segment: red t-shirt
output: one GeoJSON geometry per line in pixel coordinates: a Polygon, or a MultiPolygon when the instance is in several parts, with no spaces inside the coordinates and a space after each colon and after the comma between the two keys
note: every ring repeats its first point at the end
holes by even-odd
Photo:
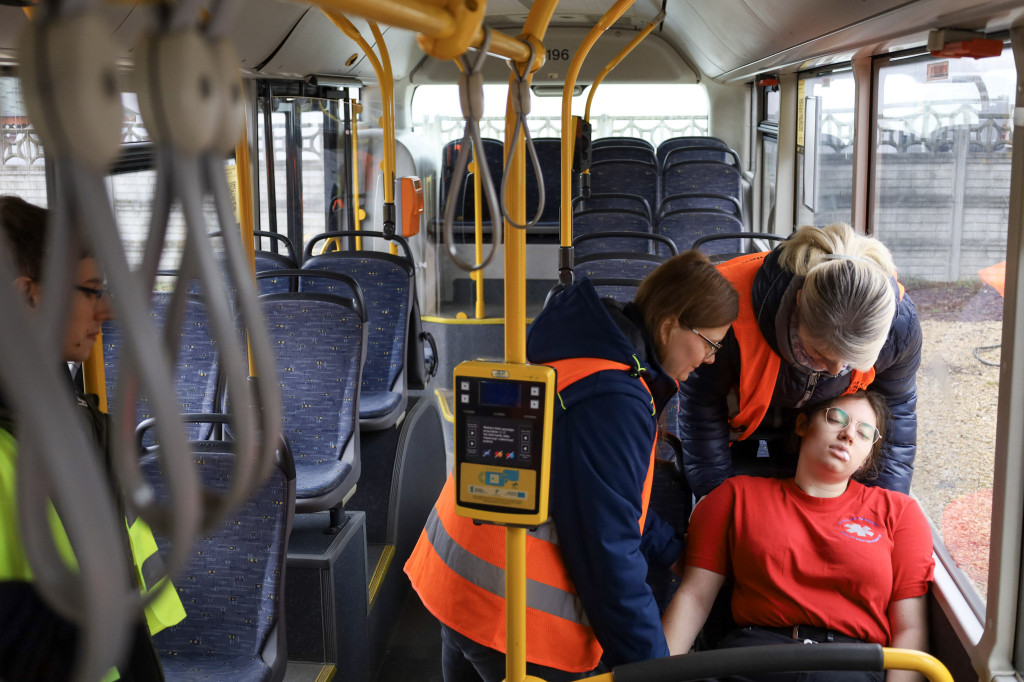
{"type": "Polygon", "coordinates": [[[828,628],[872,643],[890,644],[889,603],[926,594],[934,566],[930,528],[918,504],[907,495],[851,481],[846,491],[837,498],[818,498],[807,495],[791,480],[738,476],[726,480],[697,504],[690,521],[686,564],[735,578],[731,612],[738,626],[788,627],[803,624],[828,628]]]}

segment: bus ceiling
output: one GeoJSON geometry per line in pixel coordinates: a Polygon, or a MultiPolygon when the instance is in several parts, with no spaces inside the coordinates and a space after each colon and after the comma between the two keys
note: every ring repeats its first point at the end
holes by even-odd
{"type": "MultiPolygon", "coordinates": [[[[789,2],[754,3],[747,0],[718,0],[713,3],[695,3],[678,0],[638,0],[598,43],[595,53],[585,64],[578,82],[585,83],[664,6],[666,19],[610,77],[610,82],[693,83],[706,78],[722,82],[748,82],[760,73],[791,71],[842,56],[869,53],[875,54],[925,44],[930,29],[954,27],[990,33],[1006,31],[1014,22],[1024,21],[1024,8],[1018,0],[916,0],[871,0],[855,3],[838,3],[833,0],[793,0],[789,2]]],[[[248,11],[239,13],[228,34],[241,57],[241,67],[247,74],[279,78],[305,78],[312,74],[343,76],[375,82],[373,70],[356,44],[342,35],[315,5],[277,0],[247,0],[248,11]]],[[[596,18],[591,2],[584,0],[561,0],[545,39],[547,62],[533,81],[537,84],[562,82],[573,53],[596,18]]],[[[424,58],[413,31],[383,26],[396,80],[410,79],[412,83],[454,83],[456,70],[450,62],[424,58]]],[[[153,3],[109,2],[103,6],[122,54],[127,60],[140,33],[153,23],[153,3]]],[[[487,7],[487,25],[517,36],[529,6],[514,0],[492,0],[487,7]]],[[[0,0],[0,57],[14,55],[17,36],[26,19],[19,0],[0,0]]],[[[486,68],[487,81],[507,81],[507,68],[496,58],[486,68]]],[[[350,18],[363,35],[370,35],[364,19],[350,18]]]]}

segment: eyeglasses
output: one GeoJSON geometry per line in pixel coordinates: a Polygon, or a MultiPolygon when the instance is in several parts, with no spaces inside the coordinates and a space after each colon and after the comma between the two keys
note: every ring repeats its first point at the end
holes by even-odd
{"type": "Polygon", "coordinates": [[[866,422],[853,420],[845,410],[837,407],[829,407],[824,412],[824,416],[826,424],[836,431],[847,428],[852,423],[855,427],[855,432],[858,438],[867,443],[874,444],[880,438],[880,434],[877,428],[873,425],[866,422]]]}
{"type": "Polygon", "coordinates": [[[723,348],[721,344],[710,340],[700,332],[694,328],[689,329],[707,343],[710,349],[704,357],[704,361],[707,361],[714,357],[717,352],[723,348]]]}
{"type": "Polygon", "coordinates": [[[74,288],[92,299],[93,303],[98,305],[101,301],[109,303],[111,299],[111,293],[109,289],[105,287],[101,288],[95,288],[82,285],[75,285],[74,288]]]}

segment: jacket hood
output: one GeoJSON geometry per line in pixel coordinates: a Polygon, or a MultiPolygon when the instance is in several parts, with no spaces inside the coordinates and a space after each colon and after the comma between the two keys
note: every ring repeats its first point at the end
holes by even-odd
{"type": "Polygon", "coordinates": [[[534,320],[527,338],[527,356],[531,362],[542,363],[565,359],[586,357],[599,358],[630,364],[637,348],[620,328],[588,279],[583,279],[557,294],[534,320]]]}

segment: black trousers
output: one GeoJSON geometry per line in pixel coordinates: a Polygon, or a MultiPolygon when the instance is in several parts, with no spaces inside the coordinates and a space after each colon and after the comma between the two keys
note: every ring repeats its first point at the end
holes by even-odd
{"type": "MultiPolygon", "coordinates": [[[[710,679],[704,682],[884,682],[885,672],[843,671],[830,671],[826,672],[814,672],[761,674],[754,676],[736,676],[710,679]]],[[[751,646],[772,645],[815,646],[815,644],[806,644],[783,634],[756,628],[743,628],[734,631],[723,637],[719,643],[718,648],[735,648],[751,646]]]]}

